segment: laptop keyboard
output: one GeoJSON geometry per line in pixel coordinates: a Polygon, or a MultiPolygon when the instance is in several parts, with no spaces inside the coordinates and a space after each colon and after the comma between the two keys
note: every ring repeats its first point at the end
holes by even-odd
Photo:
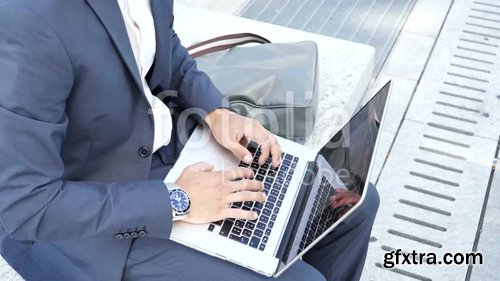
{"type": "Polygon", "coordinates": [[[253,154],[253,160],[251,164],[240,162],[239,167],[243,167],[252,169],[254,173],[254,180],[263,182],[264,186],[264,191],[267,196],[266,202],[234,202],[231,207],[259,213],[258,219],[253,221],[247,220],[226,219],[210,224],[208,230],[212,232],[219,226],[220,228],[219,234],[236,241],[260,250],[264,251],[278,214],[287,191],[299,159],[290,154],[282,153],[282,160],[280,166],[276,168],[272,168],[270,157],[263,165],[259,165],[258,161],[261,154],[259,145],[252,141],[247,145],[247,149],[253,154]]]}
{"type": "Polygon", "coordinates": [[[317,194],[315,198],[313,209],[308,219],[305,231],[300,244],[299,249],[297,254],[299,254],[306,248],[316,239],[323,234],[325,230],[333,224],[335,220],[335,209],[331,208],[329,202],[329,198],[334,195],[335,189],[328,180],[324,177],[322,177],[321,183],[317,194]]]}

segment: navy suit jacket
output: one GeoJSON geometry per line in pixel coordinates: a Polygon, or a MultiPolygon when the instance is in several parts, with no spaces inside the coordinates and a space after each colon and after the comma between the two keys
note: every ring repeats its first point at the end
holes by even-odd
{"type": "MultiPolygon", "coordinates": [[[[0,0],[0,253],[26,278],[31,279],[30,266],[46,272],[38,272],[38,276],[51,276],[52,280],[119,280],[130,246],[131,239],[117,239],[140,234],[150,237],[169,239],[172,225],[172,214],[168,192],[162,180],[149,180],[154,129],[150,106],[143,92],[141,81],[117,0],[0,0]]],[[[173,21],[172,0],[151,0],[157,39],[156,59],[147,79],[154,94],[169,90],[177,90],[179,95],[166,99],[182,108],[198,108],[205,113],[222,106],[222,96],[204,73],[199,72],[172,28],[173,21]]],[[[196,116],[198,122],[204,118],[204,113],[196,116]]]]}

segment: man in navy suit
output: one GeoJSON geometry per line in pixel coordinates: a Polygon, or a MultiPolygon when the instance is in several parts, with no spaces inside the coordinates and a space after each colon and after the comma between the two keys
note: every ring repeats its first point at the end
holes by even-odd
{"type": "MultiPolygon", "coordinates": [[[[173,30],[172,0],[0,0],[0,254],[27,280],[261,280],[265,278],[248,270],[208,256],[169,241],[172,222],[180,219],[193,223],[204,223],[228,217],[251,219],[256,215],[252,212],[231,210],[227,205],[233,201],[264,201],[261,183],[248,180],[232,181],[250,177],[252,172],[248,170],[213,171],[211,165],[203,162],[187,168],[177,182],[165,185],[163,179],[179,153],[178,132],[190,129],[197,121],[208,125],[217,141],[244,161],[248,161],[249,152],[238,143],[243,138],[253,138],[263,146],[262,162],[272,156],[273,165],[279,165],[281,151],[276,139],[258,123],[227,110],[221,95],[204,73],[200,72],[173,30]],[[189,213],[172,208],[170,194],[173,188],[188,197],[191,203],[189,213]],[[179,125],[176,117],[182,109],[192,109],[191,123],[179,125]]],[[[359,278],[363,266],[369,235],[378,204],[377,192],[372,187],[363,208],[309,254],[284,274],[279,280],[347,280],[359,278]]]]}

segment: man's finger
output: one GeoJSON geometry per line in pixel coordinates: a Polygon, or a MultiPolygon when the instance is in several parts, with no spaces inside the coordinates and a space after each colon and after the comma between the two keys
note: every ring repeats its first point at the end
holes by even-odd
{"type": "Polygon", "coordinates": [[[248,151],[246,147],[242,146],[240,143],[235,141],[236,142],[233,142],[229,148],[234,155],[239,159],[248,164],[251,164],[253,159],[252,154],[248,151]]]}
{"type": "Polygon", "coordinates": [[[232,169],[221,171],[224,181],[232,181],[242,179],[246,179],[253,178],[254,174],[254,173],[251,169],[240,167],[232,169]]]}
{"type": "Polygon", "coordinates": [[[246,201],[255,202],[265,202],[266,198],[266,197],[265,193],[261,192],[245,191],[240,191],[242,192],[238,192],[227,194],[224,198],[224,202],[228,204],[230,204],[236,202],[248,202],[246,201]]]}
{"type": "Polygon", "coordinates": [[[205,162],[199,162],[197,163],[189,166],[186,168],[192,171],[203,172],[208,172],[213,171],[214,167],[212,164],[205,162]]]}
{"type": "Polygon", "coordinates": [[[275,138],[274,141],[272,143],[271,147],[272,163],[273,167],[278,167],[281,163],[281,154],[282,152],[281,147],[277,140],[275,138]]]}
{"type": "Polygon", "coordinates": [[[243,191],[262,191],[263,189],[263,185],[261,182],[253,180],[243,180],[239,181],[235,181],[230,183],[228,183],[228,187],[227,189],[228,193],[231,193],[243,191]]]}
{"type": "Polygon", "coordinates": [[[269,157],[271,149],[269,143],[265,143],[260,146],[261,155],[259,158],[259,164],[262,165],[266,162],[269,157]]]}
{"type": "Polygon", "coordinates": [[[256,212],[250,211],[245,211],[240,209],[228,208],[229,209],[224,209],[221,213],[224,218],[230,218],[246,220],[255,220],[258,218],[258,214],[256,212]]]}

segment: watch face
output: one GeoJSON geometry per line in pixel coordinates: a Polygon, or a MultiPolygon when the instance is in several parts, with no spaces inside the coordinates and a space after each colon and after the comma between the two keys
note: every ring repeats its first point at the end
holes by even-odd
{"type": "Polygon", "coordinates": [[[172,208],[177,212],[182,213],[187,211],[189,207],[190,204],[188,196],[183,192],[179,190],[174,190],[171,194],[171,200],[172,208]]]}

